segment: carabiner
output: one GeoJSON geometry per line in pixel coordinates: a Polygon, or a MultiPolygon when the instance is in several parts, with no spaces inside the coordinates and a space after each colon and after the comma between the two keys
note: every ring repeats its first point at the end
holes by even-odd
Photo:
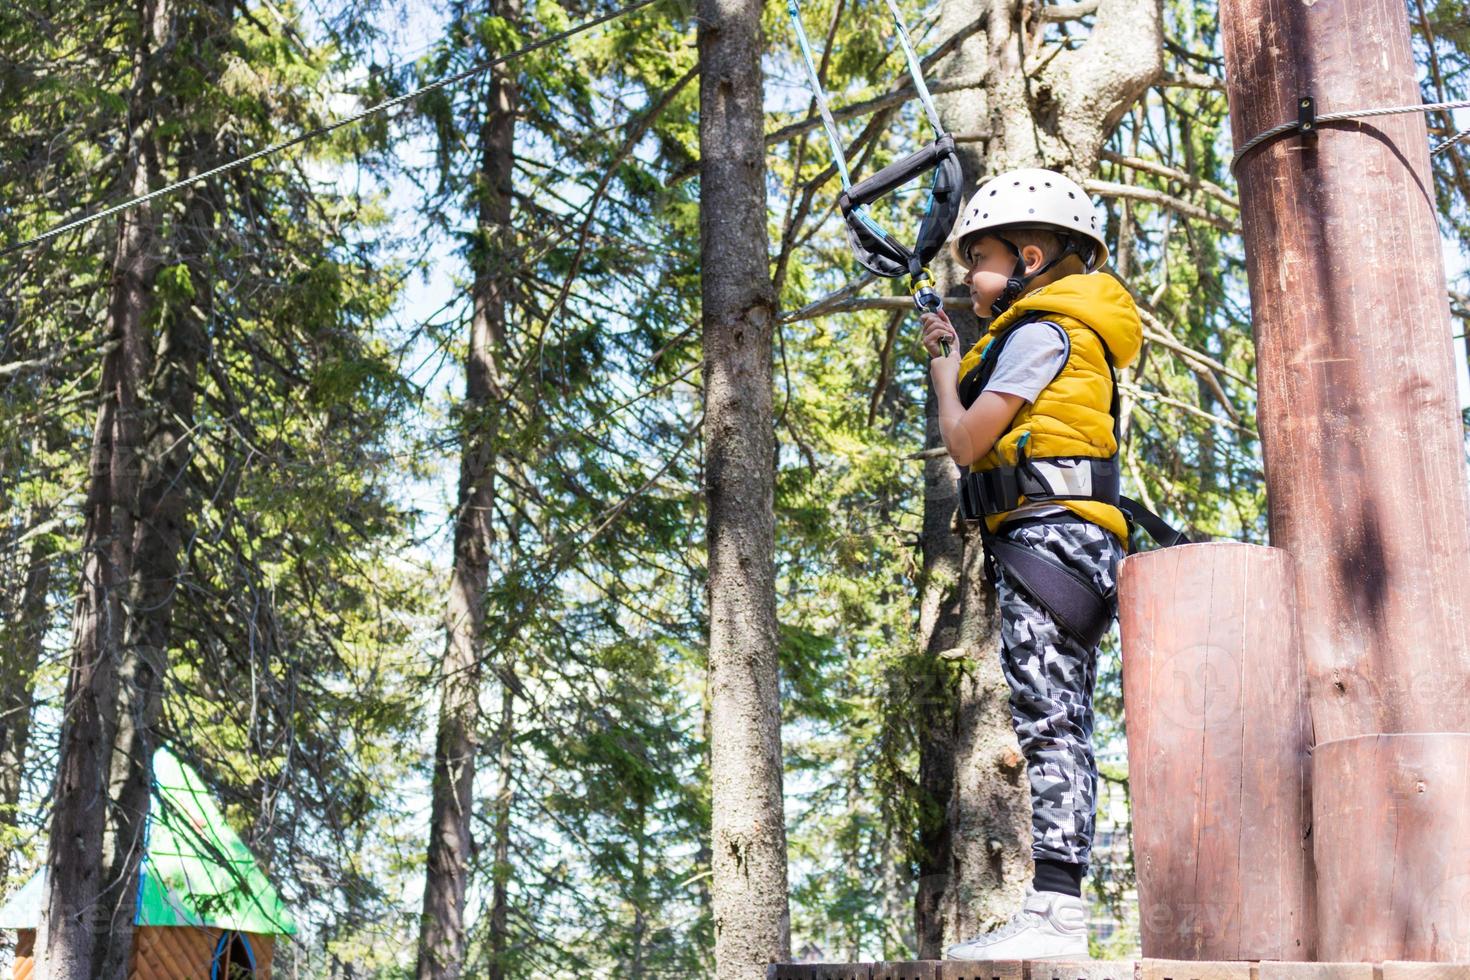
{"type": "MultiPolygon", "coordinates": [[[[920,268],[911,278],[911,296],[917,308],[922,312],[938,313],[943,308],[943,299],[934,288],[934,282],[928,268],[920,268]]],[[[943,356],[949,356],[950,348],[947,340],[940,340],[943,356]]]]}

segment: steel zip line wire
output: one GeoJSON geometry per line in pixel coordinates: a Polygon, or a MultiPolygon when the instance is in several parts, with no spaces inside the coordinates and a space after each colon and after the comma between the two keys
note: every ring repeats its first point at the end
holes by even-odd
{"type": "Polygon", "coordinates": [[[435,81],[413,91],[374,105],[355,114],[297,135],[291,139],[269,146],[206,171],[61,225],[19,243],[0,248],[0,258],[12,254],[120,212],[298,145],[411,101],[427,93],[453,85],[498,66],[654,4],[660,0],[639,0],[629,5],[548,36],[502,56],[487,60],[455,74],[435,81]]]}

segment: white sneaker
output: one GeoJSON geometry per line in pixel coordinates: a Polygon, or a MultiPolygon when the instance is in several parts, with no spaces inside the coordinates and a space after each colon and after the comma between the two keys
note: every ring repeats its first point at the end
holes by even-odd
{"type": "Polygon", "coordinates": [[[1023,907],[998,929],[971,940],[950,946],[945,953],[945,959],[965,960],[1089,959],[1087,906],[1083,899],[1051,891],[1038,891],[1028,882],[1023,907]]]}

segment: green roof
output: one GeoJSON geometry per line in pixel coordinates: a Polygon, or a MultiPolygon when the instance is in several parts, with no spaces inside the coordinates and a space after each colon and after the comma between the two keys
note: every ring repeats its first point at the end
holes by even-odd
{"type": "MultiPolygon", "coordinates": [[[[154,783],[136,919],[136,925],[213,927],[268,934],[293,934],[297,926],[247,847],[225,820],[196,773],[162,747],[154,753],[154,783]]],[[[46,893],[44,868],[0,907],[0,929],[38,929],[46,893]]]]}

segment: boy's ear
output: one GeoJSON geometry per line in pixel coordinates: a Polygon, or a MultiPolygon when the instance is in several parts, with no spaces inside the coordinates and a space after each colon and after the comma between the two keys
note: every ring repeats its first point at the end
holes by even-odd
{"type": "Polygon", "coordinates": [[[1028,274],[1040,268],[1046,262],[1046,255],[1041,248],[1033,244],[1029,244],[1021,247],[1021,257],[1024,263],[1028,274]]]}

